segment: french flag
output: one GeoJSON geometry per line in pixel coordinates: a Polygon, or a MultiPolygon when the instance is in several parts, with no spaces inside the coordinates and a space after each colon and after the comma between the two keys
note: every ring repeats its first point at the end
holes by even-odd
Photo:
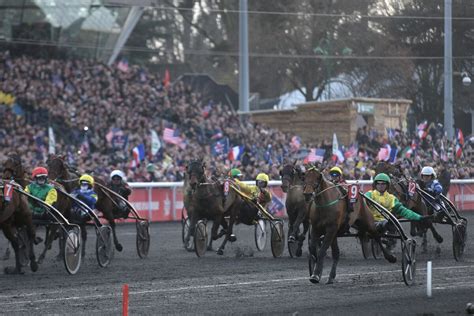
{"type": "Polygon", "coordinates": [[[143,143],[133,148],[132,153],[133,155],[133,159],[131,163],[131,167],[134,168],[139,166],[141,161],[143,161],[145,158],[145,147],[143,143]]]}
{"type": "Polygon", "coordinates": [[[243,146],[235,146],[233,147],[232,147],[228,154],[228,159],[231,161],[241,160],[240,159],[243,152],[243,146]]]}
{"type": "Polygon", "coordinates": [[[461,158],[462,154],[462,150],[464,143],[464,137],[461,129],[457,129],[456,138],[456,157],[457,159],[461,158]]]}

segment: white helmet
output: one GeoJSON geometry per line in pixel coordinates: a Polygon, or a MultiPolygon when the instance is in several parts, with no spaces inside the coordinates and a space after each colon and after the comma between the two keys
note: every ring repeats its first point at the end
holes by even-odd
{"type": "Polygon", "coordinates": [[[428,175],[432,176],[436,178],[436,173],[434,169],[432,169],[434,168],[430,166],[426,166],[422,168],[421,175],[428,175]]]}
{"type": "Polygon", "coordinates": [[[118,176],[123,180],[121,181],[125,181],[126,180],[125,175],[121,170],[113,170],[110,175],[110,177],[111,181],[114,176],[118,176]]]}

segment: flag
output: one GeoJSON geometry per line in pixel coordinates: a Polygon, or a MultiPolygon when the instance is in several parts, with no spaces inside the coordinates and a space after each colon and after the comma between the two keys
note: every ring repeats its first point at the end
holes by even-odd
{"type": "Polygon", "coordinates": [[[425,120],[417,126],[417,135],[418,135],[420,139],[424,139],[427,135],[428,134],[426,130],[428,126],[428,124],[427,120],[425,120]]]}
{"type": "Polygon", "coordinates": [[[129,67],[128,60],[126,58],[122,58],[118,64],[117,63],[117,68],[123,72],[128,72],[129,67]]]}
{"type": "Polygon", "coordinates": [[[388,145],[387,143],[386,147],[390,149],[390,152],[388,162],[393,163],[395,162],[399,151],[397,146],[395,145],[388,145]]]}
{"type": "Polygon", "coordinates": [[[183,140],[179,135],[179,132],[180,131],[169,128],[165,128],[163,132],[163,139],[166,143],[170,143],[178,146],[185,149],[186,145],[183,140]]]}
{"type": "Polygon", "coordinates": [[[211,105],[209,104],[205,106],[201,111],[201,115],[205,118],[207,118],[209,115],[212,109],[211,105]]]}
{"type": "Polygon", "coordinates": [[[387,144],[386,146],[380,148],[379,153],[378,151],[377,159],[380,161],[387,161],[390,159],[391,149],[390,145],[387,144]]]}
{"type": "Polygon", "coordinates": [[[392,128],[386,128],[387,133],[388,137],[390,140],[394,138],[396,134],[395,135],[395,130],[392,128]]]}
{"type": "Polygon", "coordinates": [[[347,160],[348,159],[356,157],[358,149],[353,143],[349,148],[344,154],[344,156],[347,160]]]}
{"type": "Polygon", "coordinates": [[[447,154],[444,147],[444,143],[442,140],[440,150],[440,158],[441,160],[447,162],[445,161],[449,161],[448,160],[447,154]]]}
{"type": "Polygon", "coordinates": [[[323,162],[325,151],[324,149],[316,148],[312,148],[308,154],[308,156],[304,159],[304,163],[321,162],[323,162]]]}
{"type": "Polygon", "coordinates": [[[82,154],[87,155],[89,153],[90,149],[88,138],[87,134],[85,134],[82,142],[80,146],[80,150],[82,154]]]}
{"type": "Polygon", "coordinates": [[[294,152],[299,150],[301,146],[301,138],[298,136],[293,136],[291,139],[290,146],[292,151],[294,152]]]}
{"type": "Polygon", "coordinates": [[[432,156],[433,160],[437,160],[440,156],[438,152],[436,150],[434,146],[432,148],[432,156]]]}
{"type": "Polygon", "coordinates": [[[48,127],[48,130],[49,150],[48,149],[49,154],[55,154],[55,146],[56,146],[54,134],[53,129],[52,127],[48,127]]]}
{"type": "Polygon", "coordinates": [[[131,163],[131,167],[134,168],[139,166],[142,160],[143,161],[145,158],[145,147],[143,143],[142,143],[135,147],[134,147],[132,151],[133,159],[131,163]]]}
{"type": "Polygon", "coordinates": [[[333,137],[332,152],[333,155],[332,158],[335,161],[344,162],[344,156],[339,148],[337,137],[336,133],[333,133],[333,137]]]}
{"type": "Polygon", "coordinates": [[[166,87],[170,84],[170,74],[168,69],[166,69],[165,72],[163,82],[163,86],[166,87]]]}
{"type": "Polygon", "coordinates": [[[213,140],[219,139],[223,137],[223,134],[220,130],[216,132],[211,138],[213,140]]]}
{"type": "Polygon", "coordinates": [[[463,134],[461,129],[457,129],[456,138],[456,150],[455,154],[457,159],[461,158],[462,154],[462,150],[464,143],[464,139],[463,134]]]}
{"type": "Polygon", "coordinates": [[[273,215],[278,216],[278,217],[284,215],[283,213],[284,213],[285,206],[282,200],[276,193],[277,192],[273,192],[272,197],[272,199],[268,207],[268,211],[273,215]]]}
{"type": "Polygon", "coordinates": [[[124,132],[119,128],[112,128],[105,136],[108,143],[111,144],[114,149],[118,149],[125,150],[126,147],[128,143],[128,135],[124,134],[124,132]]]}
{"type": "Polygon", "coordinates": [[[234,146],[229,150],[228,157],[229,160],[232,161],[240,160],[240,158],[243,152],[244,146],[234,146]]]}
{"type": "Polygon", "coordinates": [[[155,130],[151,130],[151,152],[152,156],[155,156],[157,154],[161,147],[161,143],[155,130]]]}
{"type": "Polygon", "coordinates": [[[228,139],[226,138],[222,138],[214,143],[211,149],[212,155],[215,156],[223,155],[227,155],[228,151],[228,139]]]}

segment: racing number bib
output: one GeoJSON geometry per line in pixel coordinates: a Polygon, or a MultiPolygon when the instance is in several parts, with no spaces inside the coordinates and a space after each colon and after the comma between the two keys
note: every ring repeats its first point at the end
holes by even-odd
{"type": "Polygon", "coordinates": [[[359,189],[358,185],[354,184],[350,184],[348,188],[349,199],[350,203],[354,203],[357,201],[359,193],[359,189]]]}
{"type": "Polygon", "coordinates": [[[415,195],[416,191],[416,183],[414,181],[410,181],[408,185],[408,193],[410,197],[413,197],[415,195]]]}
{"type": "Polygon", "coordinates": [[[4,200],[9,202],[10,200],[11,202],[13,191],[13,185],[9,184],[5,184],[4,189],[4,200]]]}

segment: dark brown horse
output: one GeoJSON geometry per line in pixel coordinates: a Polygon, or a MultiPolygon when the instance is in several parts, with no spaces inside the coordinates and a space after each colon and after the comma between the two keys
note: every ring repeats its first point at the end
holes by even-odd
{"type": "Polygon", "coordinates": [[[298,242],[298,247],[296,251],[296,256],[299,257],[302,255],[302,248],[305,237],[309,227],[309,218],[307,210],[307,203],[303,194],[304,182],[304,172],[294,163],[292,164],[286,164],[280,172],[281,179],[282,183],[281,187],[283,192],[287,193],[285,205],[289,221],[288,242],[298,242]],[[304,229],[301,235],[299,227],[302,222],[304,229]]]}
{"type": "MultiPolygon", "coordinates": [[[[49,177],[55,181],[63,185],[67,192],[70,193],[78,186],[79,175],[80,176],[79,172],[68,167],[62,156],[51,156],[47,162],[49,170],[49,177]]],[[[116,235],[115,217],[113,211],[116,207],[115,203],[108,192],[99,185],[95,185],[94,190],[97,194],[98,199],[96,205],[97,210],[99,210],[107,221],[112,229],[114,243],[115,247],[118,251],[122,251],[123,247],[119,242],[116,235]]],[[[83,258],[85,253],[85,245],[87,237],[87,232],[85,224],[81,224],[81,236],[83,240],[82,247],[83,258]]],[[[106,182],[97,177],[94,177],[94,181],[102,186],[106,186],[106,182]]]]}
{"type": "Polygon", "coordinates": [[[190,218],[190,234],[185,238],[189,239],[194,233],[197,221],[203,219],[213,220],[213,224],[211,234],[211,239],[215,240],[221,237],[224,233],[227,225],[224,219],[224,207],[222,185],[219,181],[208,180],[205,174],[205,164],[200,160],[192,160],[187,164],[184,182],[184,204],[190,218]],[[218,230],[221,223],[224,229],[219,235],[218,230]]]}
{"type": "Polygon", "coordinates": [[[324,260],[327,250],[331,245],[333,263],[327,284],[333,283],[340,254],[337,239],[338,234],[343,234],[345,229],[346,223],[357,228],[360,237],[368,233],[370,237],[374,238],[382,250],[385,258],[390,262],[396,262],[396,258],[385,249],[380,240],[380,236],[375,227],[374,219],[363,198],[359,197],[354,205],[350,213],[347,205],[346,198],[337,187],[331,182],[325,179],[322,173],[317,169],[313,167],[307,170],[305,174],[304,189],[304,193],[309,204],[309,214],[311,226],[310,254],[317,262],[310,278],[311,283],[320,283],[324,260]],[[318,251],[317,249],[320,244],[321,236],[325,236],[318,251]]]}
{"type": "MultiPolygon", "coordinates": [[[[432,215],[432,213],[426,205],[420,194],[416,191],[415,187],[410,187],[416,185],[415,181],[407,179],[403,174],[401,164],[392,164],[385,162],[379,162],[376,167],[376,173],[385,173],[389,175],[391,179],[389,190],[389,192],[395,195],[403,205],[419,214],[423,216],[428,215],[432,215]]],[[[427,251],[427,230],[430,230],[435,240],[439,243],[443,243],[443,238],[436,230],[432,222],[421,224],[417,222],[410,222],[410,234],[413,236],[422,236],[423,239],[422,244],[423,253],[427,251]]]]}
{"type": "MultiPolygon", "coordinates": [[[[8,157],[7,161],[5,161],[4,166],[7,164],[8,168],[3,168],[8,176],[10,171],[14,177],[15,181],[22,185],[23,188],[27,186],[30,182],[26,174],[25,169],[22,164],[19,156],[14,153],[10,153],[8,157]]],[[[38,263],[40,263],[44,260],[47,250],[51,249],[52,244],[56,235],[58,228],[56,225],[47,225],[45,237],[44,248],[42,252],[38,258],[38,263]]],[[[68,219],[71,206],[71,200],[59,192],[62,190],[58,190],[58,196],[57,200],[53,205],[56,209],[62,213],[68,219]]],[[[50,181],[50,184],[60,188],[62,187],[59,183],[55,183],[54,181],[50,181]]],[[[62,259],[62,255],[61,253],[63,249],[60,246],[60,253],[56,259],[62,259]]]]}
{"type": "Polygon", "coordinates": [[[33,272],[37,271],[38,267],[35,256],[33,245],[36,239],[36,235],[34,226],[32,222],[32,213],[28,206],[26,198],[13,189],[17,184],[8,183],[15,178],[15,168],[18,162],[21,164],[21,159],[17,160],[10,157],[3,163],[3,179],[1,183],[0,210],[0,226],[5,236],[11,243],[15,253],[15,267],[5,267],[5,273],[12,274],[19,274],[23,273],[20,261],[20,246],[17,232],[17,228],[23,227],[26,228],[27,238],[29,239],[28,246],[28,256],[30,260],[30,267],[33,272]]]}

